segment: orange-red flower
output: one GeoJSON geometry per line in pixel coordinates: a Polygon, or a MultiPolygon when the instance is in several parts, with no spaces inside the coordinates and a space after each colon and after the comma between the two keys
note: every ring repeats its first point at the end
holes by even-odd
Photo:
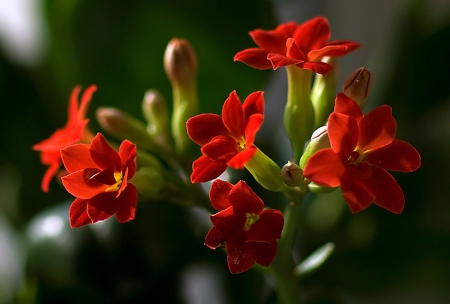
{"type": "Polygon", "coordinates": [[[334,187],[340,186],[344,197],[353,213],[359,212],[373,203],[394,213],[401,213],[404,207],[405,199],[401,188],[391,174],[387,170],[406,172],[411,172],[417,170],[421,163],[420,155],[414,147],[403,141],[395,139],[397,123],[393,116],[391,107],[384,105],[376,108],[364,116],[359,106],[343,93],[339,93],[336,99],[334,111],[328,118],[328,132],[331,148],[320,150],[312,155],[307,162],[304,171],[304,177],[321,186],[334,187]]]}
{"type": "Polygon", "coordinates": [[[193,163],[193,170],[191,177],[191,182],[205,182],[218,177],[229,166],[236,169],[242,169],[249,159],[250,160],[256,152],[256,148],[254,145],[255,136],[263,121],[264,101],[262,92],[255,92],[250,94],[242,105],[235,91],[232,91],[223,106],[222,113],[222,117],[216,114],[200,114],[189,119],[186,124],[189,137],[196,143],[201,146],[202,156],[193,163]]]}
{"type": "Polygon", "coordinates": [[[60,150],[79,141],[90,142],[93,136],[86,126],[89,120],[85,118],[87,109],[93,93],[98,88],[94,85],[92,85],[86,89],[82,96],[80,104],[78,108],[78,96],[81,90],[80,86],[76,86],[73,90],[70,98],[68,112],[68,120],[64,128],[56,130],[49,138],[44,140],[33,146],[33,150],[41,151],[40,156],[42,164],[49,166],[44,175],[41,185],[41,189],[45,192],[49,192],[49,184],[51,180],[57,173],[61,165],[61,161],[60,150]]]}
{"type": "Polygon", "coordinates": [[[295,65],[303,69],[311,70],[317,73],[324,75],[332,70],[332,66],[319,60],[324,56],[339,57],[347,54],[359,47],[358,43],[347,40],[338,40],[329,42],[331,35],[329,23],[325,17],[319,16],[302,24],[298,24],[294,22],[283,23],[274,30],[267,31],[259,29],[249,32],[250,35],[259,48],[249,48],[237,53],[234,58],[235,61],[240,61],[254,68],[263,70],[273,68],[274,70],[280,67],[290,65],[295,65]]]}
{"type": "Polygon", "coordinates": [[[219,180],[215,180],[212,185],[210,192],[210,198],[212,206],[220,212],[210,216],[211,220],[214,225],[205,238],[205,245],[212,249],[225,247],[227,251],[227,259],[228,267],[231,273],[235,274],[243,272],[250,268],[256,263],[266,267],[270,265],[276,255],[277,249],[277,239],[281,239],[281,234],[284,224],[284,219],[282,214],[279,210],[271,209],[264,210],[264,203],[243,180],[234,185],[225,181],[219,180]]]}
{"type": "Polygon", "coordinates": [[[118,152],[110,147],[103,135],[98,133],[93,139],[90,145],[86,144],[74,144],[61,150],[61,157],[65,167],[69,174],[61,178],[62,182],[67,191],[76,197],[70,207],[69,212],[70,226],[74,228],[104,220],[115,214],[118,222],[124,222],[134,219],[137,200],[137,188],[127,181],[134,176],[136,169],[136,145],[125,139],[121,144],[118,152]]]}

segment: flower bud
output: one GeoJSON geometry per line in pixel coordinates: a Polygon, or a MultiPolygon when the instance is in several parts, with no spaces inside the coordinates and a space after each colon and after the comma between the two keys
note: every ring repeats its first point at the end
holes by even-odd
{"type": "Polygon", "coordinates": [[[281,170],[281,177],[287,186],[292,187],[298,186],[303,180],[303,170],[297,165],[289,161],[288,162],[288,163],[283,166],[281,170]]]}
{"type": "Polygon", "coordinates": [[[139,194],[143,197],[147,199],[156,198],[164,186],[165,182],[161,175],[158,171],[151,167],[143,167],[138,170],[130,181],[134,185],[135,185],[137,189],[139,194]]]}
{"type": "Polygon", "coordinates": [[[322,126],[314,131],[311,137],[311,140],[306,149],[300,160],[300,166],[303,170],[306,165],[306,163],[310,156],[311,156],[316,152],[323,149],[328,148],[332,147],[331,146],[328,135],[327,126],[322,126]]]}
{"type": "Polygon", "coordinates": [[[324,76],[320,74],[315,74],[313,86],[311,90],[311,101],[314,109],[315,119],[315,128],[317,128],[325,123],[326,123],[328,117],[333,110],[337,82],[339,70],[338,67],[338,57],[325,57],[321,60],[333,66],[333,69],[324,76]]]}
{"type": "Polygon", "coordinates": [[[175,84],[181,86],[192,83],[192,79],[196,79],[197,69],[197,59],[194,51],[190,44],[184,39],[173,38],[169,43],[166,49],[164,57],[164,67],[167,75],[173,85],[175,84]]]}
{"type": "Polygon", "coordinates": [[[361,67],[349,75],[344,84],[343,93],[355,101],[359,105],[361,109],[364,107],[367,102],[367,99],[371,89],[372,84],[372,80],[371,73],[363,67],[361,67]]]}
{"type": "Polygon", "coordinates": [[[147,131],[154,139],[159,145],[169,147],[170,145],[170,126],[169,113],[166,102],[161,94],[156,90],[149,90],[145,93],[142,105],[142,110],[144,117],[148,124],[147,127],[147,131]]]}
{"type": "Polygon", "coordinates": [[[166,73],[172,85],[173,97],[173,109],[171,123],[171,130],[175,145],[175,150],[178,155],[183,155],[187,153],[189,146],[192,142],[187,134],[186,127],[186,122],[190,117],[195,116],[198,112],[198,100],[196,83],[197,71],[197,60],[194,52],[191,46],[186,40],[174,38],[169,43],[166,49],[164,60],[164,65],[166,73]]]}
{"type": "Polygon", "coordinates": [[[96,115],[97,119],[102,128],[111,135],[121,140],[127,139],[137,144],[140,148],[147,149],[151,151],[155,151],[158,150],[157,146],[152,137],[147,132],[145,124],[122,111],[115,108],[97,108],[96,115]]]}

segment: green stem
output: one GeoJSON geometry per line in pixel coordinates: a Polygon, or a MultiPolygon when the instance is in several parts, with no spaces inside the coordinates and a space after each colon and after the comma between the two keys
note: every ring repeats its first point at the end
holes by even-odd
{"type": "Polygon", "coordinates": [[[173,109],[171,122],[172,134],[175,144],[175,148],[177,155],[182,156],[186,155],[189,147],[192,142],[187,134],[186,127],[186,121],[191,117],[198,114],[198,95],[195,81],[192,81],[192,83],[181,86],[177,85],[173,85],[173,109]]]}
{"type": "Polygon", "coordinates": [[[275,279],[275,287],[278,297],[278,303],[283,304],[294,304],[301,303],[301,295],[299,279],[294,273],[295,264],[293,259],[292,250],[293,245],[297,231],[300,215],[299,216],[303,195],[297,197],[296,201],[291,202],[286,208],[285,215],[285,225],[283,231],[281,240],[279,242],[278,253],[269,269],[270,269],[275,279]]]}
{"type": "Polygon", "coordinates": [[[294,65],[286,67],[288,82],[287,102],[285,107],[284,116],[284,124],[286,133],[291,141],[293,152],[293,162],[298,163],[302,154],[306,142],[310,137],[312,133],[314,125],[314,111],[310,97],[312,78],[311,71],[299,68],[294,65]]]}

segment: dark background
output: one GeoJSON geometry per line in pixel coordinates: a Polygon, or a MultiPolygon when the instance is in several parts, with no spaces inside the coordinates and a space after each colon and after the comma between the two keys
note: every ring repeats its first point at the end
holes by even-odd
{"type": "MultiPolygon", "coordinates": [[[[270,280],[253,270],[240,275],[230,275],[226,267],[225,255],[202,246],[208,220],[200,211],[186,209],[163,202],[140,204],[135,221],[119,225],[114,219],[89,227],[71,230],[67,221],[67,208],[73,198],[53,180],[48,195],[40,190],[41,178],[46,168],[40,164],[38,153],[31,150],[31,146],[47,137],[66,122],[68,97],[74,85],[97,85],[88,115],[92,131],[101,131],[94,118],[94,110],[100,106],[116,106],[141,119],[140,104],[146,90],[156,88],[170,101],[171,91],[162,63],[165,47],[172,37],[187,38],[196,50],[199,63],[199,94],[202,112],[219,113],[223,102],[232,90],[236,90],[241,99],[257,89],[266,91],[266,123],[257,138],[257,144],[281,165],[289,158],[287,142],[279,139],[280,114],[285,100],[286,88],[284,71],[258,71],[232,60],[236,52],[254,45],[247,32],[256,28],[272,29],[280,22],[291,20],[301,23],[319,14],[327,15],[332,29],[332,39],[351,39],[361,43],[364,47],[342,59],[340,86],[347,74],[363,65],[374,73],[374,87],[367,110],[384,103],[391,105],[398,124],[397,137],[413,144],[422,155],[422,167],[412,174],[393,174],[405,192],[406,207],[400,216],[374,206],[356,215],[351,214],[338,192],[327,196],[310,197],[304,205],[296,248],[300,260],[325,243],[332,241],[336,246],[335,252],[322,268],[302,280],[306,303],[448,303],[450,281],[450,176],[450,81],[450,8],[444,1],[383,1],[363,4],[358,1],[238,1],[174,0],[166,1],[44,0],[39,8],[43,20],[33,27],[35,44],[30,46],[26,57],[9,45],[7,38],[0,41],[0,188],[0,303],[137,303],[160,299],[154,303],[276,303],[270,280]]],[[[264,201],[281,200],[279,196],[254,186],[264,201]]]]}

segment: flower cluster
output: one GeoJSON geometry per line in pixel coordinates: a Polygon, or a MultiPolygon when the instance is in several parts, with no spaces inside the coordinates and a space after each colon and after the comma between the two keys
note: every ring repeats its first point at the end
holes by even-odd
{"type": "MultiPolygon", "coordinates": [[[[335,95],[337,71],[332,71],[338,57],[346,55],[359,47],[358,43],[348,40],[329,41],[332,33],[325,17],[317,17],[302,24],[290,22],[279,25],[275,30],[253,30],[250,35],[259,48],[246,49],[237,53],[234,59],[257,69],[286,68],[288,79],[288,91],[283,120],[286,133],[291,142],[293,158],[281,167],[255,145],[256,135],[264,120],[264,100],[262,90],[249,94],[242,103],[236,92],[232,91],[224,102],[221,114],[198,114],[198,101],[196,84],[197,60],[194,50],[186,40],[174,38],[166,49],[164,67],[173,90],[173,100],[171,117],[164,98],[155,90],[146,92],[142,106],[145,123],[115,108],[103,108],[96,112],[99,125],[111,135],[121,140],[120,145],[109,144],[102,132],[94,136],[87,127],[86,111],[96,86],[91,86],[84,92],[79,107],[77,99],[81,87],[76,86],[70,97],[68,122],[65,127],[58,130],[47,139],[33,146],[33,150],[41,151],[41,162],[48,167],[42,182],[42,189],[47,192],[51,181],[63,163],[66,170],[60,173],[62,184],[75,198],[68,210],[71,228],[76,228],[108,219],[114,215],[120,223],[134,220],[139,201],[165,201],[188,207],[196,204],[210,210],[211,206],[218,212],[209,216],[212,226],[206,236],[204,244],[211,249],[226,248],[228,269],[234,274],[246,271],[256,264],[270,268],[276,278],[287,276],[288,285],[278,284],[282,294],[290,297],[297,292],[283,290],[294,286],[297,279],[293,272],[294,260],[291,251],[298,226],[300,207],[303,198],[308,191],[325,192],[341,187],[343,196],[353,213],[361,211],[373,203],[394,213],[401,213],[405,204],[404,192],[389,171],[413,172],[421,166],[420,155],[412,145],[395,138],[397,125],[390,106],[383,105],[364,115],[362,109],[367,100],[372,82],[370,72],[361,67],[347,78],[342,93],[335,95]],[[264,201],[242,179],[234,184],[217,178],[229,167],[235,169],[247,169],[258,183],[265,189],[282,193],[288,201],[284,206],[264,201]],[[200,146],[201,156],[193,161],[190,146],[193,142],[200,146]],[[199,183],[212,181],[208,196],[199,183]]],[[[286,303],[296,303],[298,298],[290,298],[286,303]]]]}

